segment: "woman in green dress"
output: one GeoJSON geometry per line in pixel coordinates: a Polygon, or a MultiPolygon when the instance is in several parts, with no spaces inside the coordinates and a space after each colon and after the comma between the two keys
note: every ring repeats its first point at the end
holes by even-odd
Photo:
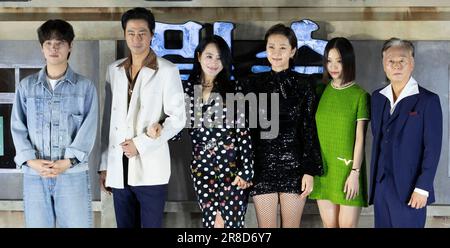
{"type": "Polygon", "coordinates": [[[311,199],[317,199],[319,209],[324,227],[356,227],[362,207],[367,207],[367,189],[364,156],[364,147],[365,135],[369,119],[369,94],[354,82],[355,76],[355,57],[353,47],[347,39],[339,37],[329,41],[325,49],[324,60],[324,81],[329,82],[326,86],[320,100],[316,114],[316,120],[325,174],[315,178],[313,191],[310,196],[311,199]]]}

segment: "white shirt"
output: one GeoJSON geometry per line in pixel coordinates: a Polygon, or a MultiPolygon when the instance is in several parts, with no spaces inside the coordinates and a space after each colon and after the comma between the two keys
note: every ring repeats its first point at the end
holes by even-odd
{"type": "Polygon", "coordinates": [[[48,76],[47,79],[49,83],[50,87],[51,85],[52,90],[54,90],[58,82],[62,80],[64,78],[62,77],[58,79],[50,79],[48,76]]]}
{"type": "Polygon", "coordinates": [[[419,90],[417,81],[412,77],[411,77],[403,89],[395,102],[394,101],[392,86],[392,84],[390,84],[381,90],[380,93],[386,97],[390,102],[391,109],[390,110],[390,114],[392,115],[395,110],[396,107],[401,100],[409,96],[411,96],[419,93],[419,90]]]}
{"type": "MultiPolygon", "coordinates": [[[[394,101],[394,96],[392,88],[392,84],[390,84],[381,90],[380,93],[386,97],[390,102],[390,114],[392,115],[395,110],[396,107],[401,100],[409,96],[416,95],[414,94],[419,94],[419,89],[417,81],[412,77],[411,76],[409,80],[403,89],[395,102],[394,101]]],[[[418,193],[427,197],[429,196],[429,192],[419,188],[415,188],[414,191],[418,193]]]]}

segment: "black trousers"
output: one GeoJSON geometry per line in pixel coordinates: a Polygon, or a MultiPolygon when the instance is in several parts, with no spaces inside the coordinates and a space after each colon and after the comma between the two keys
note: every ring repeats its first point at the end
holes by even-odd
{"type": "Polygon", "coordinates": [[[113,188],[113,196],[117,227],[120,228],[158,228],[162,227],[162,222],[168,186],[167,184],[146,186],[131,186],[127,184],[128,168],[128,159],[124,156],[123,160],[124,168],[124,188],[122,189],[113,188]]]}

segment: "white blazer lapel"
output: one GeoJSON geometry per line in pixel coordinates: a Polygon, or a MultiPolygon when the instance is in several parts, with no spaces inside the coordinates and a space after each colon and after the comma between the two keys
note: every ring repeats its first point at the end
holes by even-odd
{"type": "Polygon", "coordinates": [[[123,67],[119,67],[121,68],[114,68],[116,69],[114,75],[115,79],[111,81],[115,83],[115,85],[113,85],[113,92],[114,102],[118,103],[117,105],[120,110],[120,112],[127,114],[128,108],[127,109],[128,94],[127,96],[128,88],[128,79],[126,75],[125,71],[123,67]]]}
{"type": "Polygon", "coordinates": [[[124,67],[119,67],[121,68],[117,68],[117,73],[118,80],[114,80],[116,83],[115,87],[117,87],[118,88],[114,90],[117,92],[118,92],[122,100],[122,98],[127,99],[128,85],[128,79],[126,75],[124,67]]]}
{"type": "Polygon", "coordinates": [[[156,71],[150,68],[146,67],[144,67],[143,69],[142,67],[139,77],[142,73],[142,83],[141,87],[143,88],[144,87],[152,81],[152,77],[154,76],[156,71]]]}
{"type": "Polygon", "coordinates": [[[134,123],[138,109],[139,104],[142,90],[141,89],[147,85],[151,80],[154,75],[155,72],[156,71],[147,67],[143,67],[139,73],[136,80],[132,95],[131,96],[129,108],[127,115],[127,123],[132,125],[135,126],[135,123],[134,123]]]}

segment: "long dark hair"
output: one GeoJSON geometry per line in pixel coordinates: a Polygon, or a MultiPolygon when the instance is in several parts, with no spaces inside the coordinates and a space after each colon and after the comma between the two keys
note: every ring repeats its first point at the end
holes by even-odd
{"type": "Polygon", "coordinates": [[[222,37],[215,35],[214,35],[203,38],[195,50],[194,62],[193,69],[190,75],[188,80],[192,81],[196,84],[201,84],[202,69],[199,61],[199,57],[204,51],[208,44],[215,44],[219,52],[220,58],[223,68],[218,74],[214,80],[216,84],[214,85],[213,90],[220,93],[224,99],[227,92],[231,93],[235,91],[231,81],[232,61],[231,52],[229,47],[225,41],[222,37]]]}
{"type": "Polygon", "coordinates": [[[329,82],[330,78],[329,73],[327,69],[328,55],[331,49],[335,48],[340,53],[342,66],[342,82],[345,83],[353,81],[355,78],[355,55],[353,47],[349,40],[345,38],[341,37],[337,37],[330,40],[326,45],[323,60],[323,82],[329,82]]]}

